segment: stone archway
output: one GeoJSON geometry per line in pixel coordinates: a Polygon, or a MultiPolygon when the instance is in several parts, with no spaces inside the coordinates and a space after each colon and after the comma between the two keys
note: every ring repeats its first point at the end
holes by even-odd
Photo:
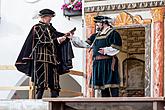
{"type": "MultiPolygon", "coordinates": [[[[124,11],[125,12],[121,12],[118,16],[117,14],[114,24],[114,25],[118,30],[118,28],[121,29],[126,29],[133,28],[133,30],[136,29],[140,28],[144,28],[145,33],[144,38],[145,41],[144,42],[145,47],[144,48],[145,60],[144,58],[145,64],[145,95],[143,96],[151,96],[151,19],[141,19],[143,18],[139,15],[133,16],[130,14],[124,11]]],[[[136,44],[140,43],[140,41],[138,37],[136,39],[136,44]]],[[[135,49],[136,52],[138,53],[140,52],[137,52],[138,50],[139,49],[135,49]]]]}
{"type": "Polygon", "coordinates": [[[145,78],[145,61],[135,58],[129,58],[125,59],[122,63],[123,75],[124,82],[123,80],[124,84],[125,88],[126,86],[125,90],[125,94],[123,94],[123,96],[134,97],[144,97],[145,93],[144,89],[145,83],[144,76],[145,78]]]}

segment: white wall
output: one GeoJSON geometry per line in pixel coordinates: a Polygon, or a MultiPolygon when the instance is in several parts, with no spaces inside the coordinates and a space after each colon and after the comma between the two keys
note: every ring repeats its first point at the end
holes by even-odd
{"type": "MultiPolygon", "coordinates": [[[[67,17],[63,16],[63,12],[61,9],[61,7],[64,2],[64,0],[39,0],[38,2],[34,3],[30,3],[24,2],[27,0],[1,0],[1,13],[0,34],[0,48],[0,65],[14,65],[19,53],[26,38],[31,28],[34,24],[38,23],[38,19],[32,19],[33,16],[40,10],[46,8],[48,8],[56,12],[56,16],[53,18],[52,23],[53,25],[58,31],[63,32],[67,32],[71,30],[72,28],[77,27],[77,29],[75,33],[75,35],[80,36],[82,39],[82,23],[81,16],[70,18],[70,20],[69,21],[67,17]]],[[[72,69],[82,71],[83,69],[83,60],[82,62],[83,56],[83,50],[81,49],[74,49],[75,58],[73,60],[73,64],[74,68],[72,69]]],[[[14,72],[10,74],[16,74],[16,75],[11,76],[13,77],[13,80],[9,80],[13,82],[16,77],[13,76],[17,76],[17,74],[21,74],[18,72],[14,72]]],[[[6,74],[0,74],[0,77],[5,79],[6,78],[7,80],[6,74]]],[[[82,81],[78,82],[82,84],[82,81]]],[[[1,84],[4,82],[0,82],[1,84]]]]}
{"type": "MultiPolygon", "coordinates": [[[[38,19],[32,19],[35,13],[44,8],[49,8],[55,11],[57,15],[53,18],[52,23],[57,30],[63,32],[67,32],[73,28],[73,27],[77,27],[77,30],[75,34],[82,37],[82,27],[81,16],[72,18],[69,21],[67,17],[63,16],[63,12],[61,9],[62,3],[63,5],[63,0],[40,0],[39,2],[35,3],[26,3],[25,0],[16,0],[18,1],[12,0],[2,0],[1,3],[1,18],[2,16],[0,27],[0,49],[1,53],[0,60],[0,64],[5,64],[9,65],[10,64],[14,64],[17,57],[20,51],[29,31],[33,24],[38,23],[38,19]]],[[[81,62],[74,68],[77,68],[81,70],[82,66],[81,62]]],[[[83,51],[80,49],[78,50],[74,49],[80,53],[83,51]]],[[[83,56],[79,56],[80,59],[83,56]]],[[[77,61],[77,58],[73,59],[77,61]]],[[[77,53],[76,51],[75,54],[77,53]]]]}

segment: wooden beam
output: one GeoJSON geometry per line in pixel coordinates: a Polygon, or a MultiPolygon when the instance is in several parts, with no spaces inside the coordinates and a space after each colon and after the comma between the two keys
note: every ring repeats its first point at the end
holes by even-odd
{"type": "Polygon", "coordinates": [[[29,91],[29,99],[35,99],[36,89],[35,85],[34,84],[31,80],[31,78],[30,76],[29,83],[30,88],[29,91]]]}
{"type": "Polygon", "coordinates": [[[61,89],[61,91],[59,92],[64,93],[70,93],[75,95],[73,96],[83,96],[83,93],[79,92],[66,89],[61,89]]]}
{"type": "Polygon", "coordinates": [[[81,76],[84,76],[84,73],[79,71],[74,70],[70,70],[70,72],[68,74],[81,76]]]}
{"type": "Polygon", "coordinates": [[[3,90],[30,90],[30,86],[0,86],[0,90],[2,91],[3,90]]]}
{"type": "MultiPolygon", "coordinates": [[[[16,70],[16,67],[13,65],[0,65],[0,70],[16,70]]],[[[74,70],[69,70],[71,71],[67,74],[77,75],[80,76],[84,76],[85,74],[83,72],[74,70]]]]}
{"type": "Polygon", "coordinates": [[[0,65],[0,70],[16,70],[16,67],[13,65],[0,65]]]}
{"type": "MultiPolygon", "coordinates": [[[[33,89],[34,87],[33,86],[0,86],[0,91],[3,91],[4,90],[5,91],[5,90],[28,90],[30,92],[29,94],[30,96],[29,96],[30,99],[35,98],[33,96],[34,95],[34,92],[32,92],[34,89],[33,89]],[[31,92],[30,91],[31,91],[31,92]]],[[[68,89],[61,89],[61,91],[60,91],[61,93],[71,93],[74,94],[74,96],[82,96],[84,94],[80,92],[74,91],[68,89]]]]}

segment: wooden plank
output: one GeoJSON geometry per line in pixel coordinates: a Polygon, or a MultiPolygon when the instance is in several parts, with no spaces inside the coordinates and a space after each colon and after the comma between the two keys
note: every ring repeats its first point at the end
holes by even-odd
{"type": "Polygon", "coordinates": [[[165,102],[165,98],[163,97],[154,97],[156,98],[150,97],[107,97],[109,98],[103,97],[98,98],[90,97],[92,98],[81,97],[83,98],[77,97],[79,98],[43,98],[44,102],[45,101],[51,102],[49,101],[56,102],[60,102],[58,101],[63,102],[147,102],[160,101],[165,102]]]}
{"type": "MultiPolygon", "coordinates": [[[[16,67],[13,65],[0,65],[0,70],[16,70],[16,67]]],[[[70,70],[70,72],[68,74],[82,76],[84,76],[84,73],[83,72],[74,70],[70,70]]]]}
{"type": "Polygon", "coordinates": [[[58,102],[56,103],[52,103],[49,107],[52,108],[48,110],[65,110],[64,105],[65,107],[65,103],[58,102]],[[52,107],[50,107],[50,106],[51,106],[52,107]]]}
{"type": "Polygon", "coordinates": [[[16,70],[16,67],[13,65],[0,65],[0,70],[16,70]]]}
{"type": "MultiPolygon", "coordinates": [[[[0,86],[0,90],[33,90],[34,87],[32,86],[0,86]]],[[[82,95],[82,93],[80,92],[70,90],[66,89],[61,89],[60,93],[61,92],[65,92],[72,93],[77,93],[77,95],[82,95]]]]}
{"type": "Polygon", "coordinates": [[[153,97],[155,98],[149,97],[109,97],[91,98],[81,97],[83,98],[77,97],[79,98],[43,98],[43,101],[49,101],[47,102],[51,103],[51,108],[50,106],[49,110],[54,110],[58,109],[63,110],[88,110],[101,109],[99,110],[106,109],[104,110],[109,109],[117,110],[120,108],[121,110],[125,110],[129,108],[131,110],[142,110],[143,108],[146,110],[164,110],[165,103],[165,98],[163,97],[153,97]],[[68,107],[72,108],[74,109],[68,109],[68,107]],[[62,108],[63,106],[65,107],[64,109],[62,108]],[[61,105],[64,104],[66,105],[61,105]]]}
{"type": "MultiPolygon", "coordinates": [[[[157,105],[156,106],[157,106],[157,110],[165,110],[165,103],[164,102],[162,103],[162,102],[155,102],[157,105]]],[[[155,106],[153,105],[153,106],[155,106]]],[[[153,108],[154,108],[154,107],[153,108]]]]}
{"type": "Polygon", "coordinates": [[[66,89],[61,89],[60,94],[63,93],[70,93],[74,95],[75,96],[83,96],[83,93],[79,92],[66,89]]]}
{"type": "Polygon", "coordinates": [[[158,109],[157,105],[157,102],[153,102],[153,110],[158,110],[157,107],[158,109]]]}
{"type": "Polygon", "coordinates": [[[68,74],[81,76],[84,76],[84,73],[79,71],[74,70],[70,70],[70,72],[68,74]]]}
{"type": "Polygon", "coordinates": [[[30,86],[0,86],[0,90],[29,90],[30,88],[30,86]]]}
{"type": "Polygon", "coordinates": [[[29,83],[30,88],[29,91],[29,99],[35,99],[36,89],[35,85],[34,84],[31,80],[31,78],[30,76],[29,83]]]}
{"type": "MultiPolygon", "coordinates": [[[[153,110],[152,103],[153,102],[69,102],[65,103],[65,107],[66,105],[67,107],[65,110],[69,110],[71,109],[68,109],[68,106],[71,108],[74,108],[72,109],[70,110],[74,110],[153,110]]],[[[52,103],[56,105],[57,103],[58,102],[54,102],[52,103]]],[[[157,110],[161,110],[163,109],[159,109],[157,110]]]]}

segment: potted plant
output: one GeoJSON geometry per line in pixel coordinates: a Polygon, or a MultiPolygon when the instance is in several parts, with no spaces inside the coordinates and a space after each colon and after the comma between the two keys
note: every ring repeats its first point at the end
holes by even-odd
{"type": "Polygon", "coordinates": [[[81,16],[82,14],[82,0],[70,0],[70,2],[63,4],[61,9],[63,9],[63,12],[65,16],[70,16],[68,17],[73,16],[81,16]]]}

